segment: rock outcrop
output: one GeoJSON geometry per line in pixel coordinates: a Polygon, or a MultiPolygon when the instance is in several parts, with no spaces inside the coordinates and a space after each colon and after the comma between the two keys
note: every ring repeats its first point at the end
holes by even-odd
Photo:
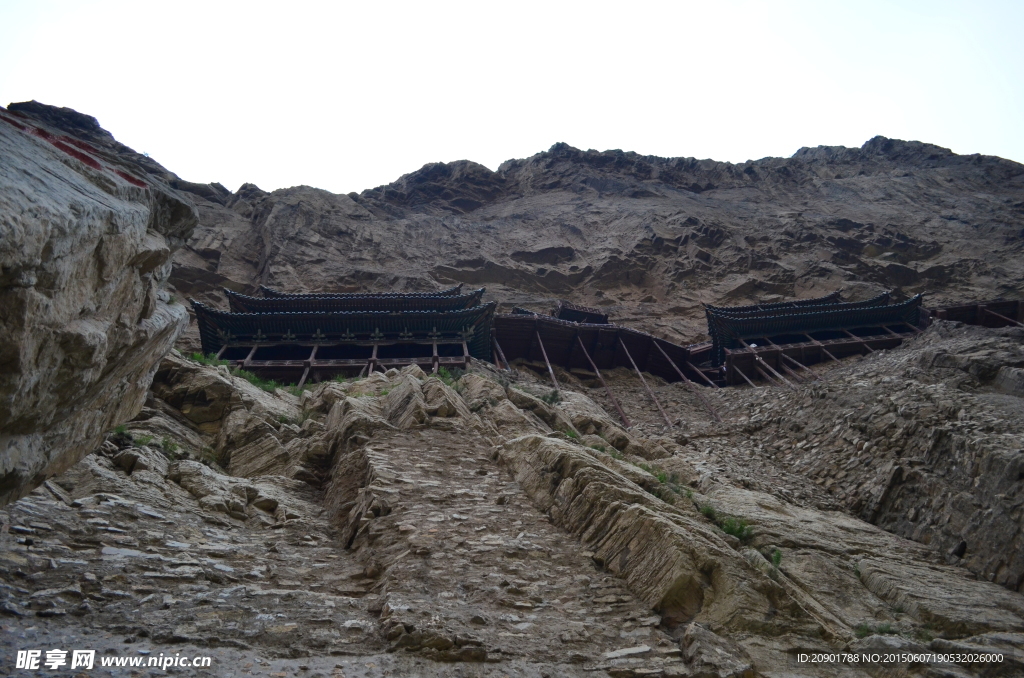
{"type": "Polygon", "coordinates": [[[110,429],[136,415],[144,400],[157,365],[188,323],[188,313],[164,288],[171,271],[171,257],[191,236],[198,217],[191,200],[171,187],[176,178],[155,163],[119,144],[89,116],[32,102],[0,109],[0,306],[0,506],[23,495],[46,479],[62,472],[98,446],[110,429]]]}
{"type": "MultiPolygon", "coordinates": [[[[563,390],[563,400],[552,404],[531,396],[547,388],[526,373],[499,372],[481,362],[456,381],[429,375],[414,366],[352,381],[325,382],[296,395],[280,388],[269,392],[221,366],[204,365],[173,352],[161,363],[148,403],[123,433],[112,434],[95,453],[0,514],[11,534],[0,536],[0,609],[12,620],[0,648],[13,642],[52,646],[70,632],[109,654],[158,647],[212,657],[219,668],[244,658],[283,673],[308,670],[357,675],[369,663],[398,675],[451,676],[450,663],[492,664],[506,675],[669,677],[785,675],[845,676],[878,675],[879,664],[798,664],[801,652],[1003,653],[999,666],[929,659],[892,663],[901,675],[1014,675],[1024,667],[1024,596],[983,580],[928,545],[893,534],[857,517],[748,487],[729,473],[707,473],[705,439],[728,441],[727,427],[750,425],[741,408],[722,408],[725,421],[675,438],[622,430],[591,397],[598,389],[563,390]]],[[[956,353],[956,336],[939,335],[904,357],[956,353]]],[[[846,369],[875,370],[868,361],[829,371],[829,383],[841,384],[846,369]]],[[[704,417],[702,404],[678,410],[704,417]]]]}

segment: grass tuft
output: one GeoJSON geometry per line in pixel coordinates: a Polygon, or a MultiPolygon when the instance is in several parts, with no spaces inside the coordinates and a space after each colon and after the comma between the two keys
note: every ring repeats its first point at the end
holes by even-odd
{"type": "Polygon", "coordinates": [[[218,360],[214,354],[204,355],[198,352],[193,352],[190,357],[191,360],[200,364],[210,366],[227,365],[231,364],[226,360],[218,360]]]}
{"type": "Polygon", "coordinates": [[[562,400],[560,393],[555,388],[546,395],[540,396],[540,400],[550,405],[554,405],[562,400]]]}
{"type": "Polygon", "coordinates": [[[771,559],[772,564],[775,569],[778,569],[782,559],[782,554],[779,549],[775,549],[772,554],[771,559]]]}

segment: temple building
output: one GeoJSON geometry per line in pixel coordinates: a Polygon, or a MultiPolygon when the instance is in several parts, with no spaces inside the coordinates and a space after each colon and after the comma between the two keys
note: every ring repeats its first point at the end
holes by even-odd
{"type": "Polygon", "coordinates": [[[407,294],[286,294],[261,287],[262,297],[251,297],[226,290],[231,310],[226,313],[191,299],[196,315],[204,354],[217,356],[266,378],[302,385],[308,380],[319,381],[341,375],[349,376],[413,364],[435,373],[441,366],[466,367],[472,359],[492,360],[491,338],[495,304],[481,302],[484,289],[462,294],[461,285],[440,292],[407,294]]]}
{"type": "Polygon", "coordinates": [[[904,339],[918,333],[922,315],[922,294],[899,303],[890,304],[890,292],[859,302],[841,302],[841,291],[820,298],[772,304],[734,307],[705,306],[711,344],[709,359],[711,366],[719,368],[721,381],[726,385],[751,383],[759,377],[770,383],[792,386],[791,380],[798,382],[817,377],[808,371],[806,365],[899,346],[904,339]]]}
{"type": "MultiPolygon", "coordinates": [[[[786,387],[818,378],[808,365],[895,347],[927,325],[929,313],[922,308],[922,295],[892,304],[889,292],[858,302],[844,302],[840,290],[818,298],[734,307],[705,305],[710,341],[685,346],[610,322],[607,313],[561,300],[548,314],[515,307],[509,314],[495,314],[495,302],[483,303],[484,288],[466,292],[461,285],[429,293],[288,294],[262,286],[257,297],[226,290],[230,311],[220,311],[193,300],[203,351],[267,378],[298,384],[416,364],[434,374],[442,367],[466,368],[473,359],[491,362],[501,369],[510,369],[512,361],[520,360],[549,377],[556,392],[560,387],[555,366],[583,377],[592,373],[601,382],[624,424],[631,425],[600,371],[622,367],[635,373],[670,427],[670,423],[643,374],[655,375],[669,382],[684,382],[704,403],[712,417],[719,417],[695,385],[715,387],[756,383],[786,387]]],[[[997,301],[933,311],[934,316],[993,326],[1020,325],[1024,303],[997,301]]]]}

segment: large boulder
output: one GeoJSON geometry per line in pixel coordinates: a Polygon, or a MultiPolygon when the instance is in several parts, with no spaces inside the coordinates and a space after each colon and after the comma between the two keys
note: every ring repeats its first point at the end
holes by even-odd
{"type": "Polygon", "coordinates": [[[156,163],[118,143],[89,116],[32,102],[0,109],[0,291],[0,506],[19,498],[46,479],[65,470],[98,446],[108,431],[139,413],[157,366],[188,322],[187,310],[163,289],[171,270],[170,255],[189,238],[198,219],[194,204],[170,186],[177,178],[156,163]]]}

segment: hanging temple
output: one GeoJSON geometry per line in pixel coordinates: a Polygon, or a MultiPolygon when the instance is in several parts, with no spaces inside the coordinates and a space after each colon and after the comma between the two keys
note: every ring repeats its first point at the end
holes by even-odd
{"type": "Polygon", "coordinates": [[[785,388],[819,377],[807,366],[899,346],[903,340],[920,332],[935,318],[993,327],[1023,324],[1024,302],[1000,300],[931,310],[922,307],[922,294],[894,303],[889,292],[858,302],[843,302],[841,290],[818,298],[734,307],[704,305],[710,341],[685,346],[610,322],[606,313],[562,300],[548,315],[516,307],[509,313],[496,313],[496,302],[483,303],[484,288],[463,293],[462,284],[432,293],[289,294],[260,285],[258,297],[225,290],[231,311],[221,311],[191,299],[199,327],[203,352],[269,379],[298,384],[416,364],[435,374],[441,367],[467,368],[472,360],[486,361],[507,370],[515,359],[544,365],[556,390],[560,388],[552,365],[596,374],[627,427],[630,423],[600,371],[621,367],[635,371],[658,408],[662,409],[642,374],[655,375],[669,382],[684,381],[704,403],[713,417],[719,418],[700,391],[702,387],[715,388],[760,382],[785,388]]]}

